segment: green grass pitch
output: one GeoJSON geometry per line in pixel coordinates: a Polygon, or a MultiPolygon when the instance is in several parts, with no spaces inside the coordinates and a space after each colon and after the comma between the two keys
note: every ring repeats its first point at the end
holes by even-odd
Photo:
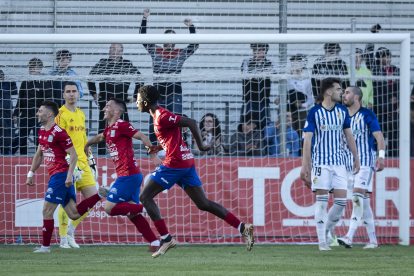
{"type": "Polygon", "coordinates": [[[153,259],[145,246],[83,246],[79,249],[60,249],[55,245],[51,247],[52,253],[48,254],[36,254],[32,253],[35,246],[22,245],[17,246],[1,245],[0,250],[0,275],[40,275],[44,276],[67,275],[88,276],[97,275],[165,275],[169,276],[178,275],[256,275],[414,275],[414,246],[381,245],[379,249],[363,250],[361,245],[355,245],[351,250],[343,247],[332,247],[333,251],[319,252],[317,245],[255,245],[251,252],[247,252],[245,246],[237,245],[179,245],[157,259],[153,259]]]}

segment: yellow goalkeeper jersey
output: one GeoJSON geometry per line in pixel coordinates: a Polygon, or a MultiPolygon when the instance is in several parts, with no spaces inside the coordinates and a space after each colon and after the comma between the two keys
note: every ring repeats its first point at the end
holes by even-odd
{"type": "Polygon", "coordinates": [[[77,107],[76,112],[69,111],[64,105],[59,109],[59,112],[55,119],[55,123],[67,131],[68,135],[70,136],[75,149],[78,156],[78,161],[82,161],[87,163],[87,157],[84,152],[84,148],[88,140],[87,139],[85,125],[85,116],[83,112],[77,107]]]}

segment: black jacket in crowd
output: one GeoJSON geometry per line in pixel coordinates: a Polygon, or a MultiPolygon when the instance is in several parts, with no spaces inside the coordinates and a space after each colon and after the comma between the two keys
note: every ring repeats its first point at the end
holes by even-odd
{"type": "MultiPolygon", "coordinates": [[[[130,60],[126,60],[121,57],[121,58],[117,63],[110,59],[102,59],[94,66],[90,72],[90,75],[139,75],[140,73],[137,68],[133,66],[132,62],[130,60]]],[[[110,97],[115,97],[127,101],[128,96],[127,93],[131,82],[123,82],[109,81],[107,82],[99,82],[99,94],[102,98],[102,100],[109,100],[110,97]]],[[[93,97],[97,92],[95,82],[88,82],[88,87],[90,92],[93,97]]],[[[142,87],[143,83],[139,82],[135,82],[134,97],[135,99],[137,97],[138,89],[142,87]]]]}
{"type": "Polygon", "coordinates": [[[34,81],[23,81],[21,84],[18,96],[18,100],[14,111],[13,116],[29,118],[35,118],[36,113],[40,107],[42,102],[47,99],[53,99],[52,81],[34,81]]]}
{"type": "MultiPolygon", "coordinates": [[[[329,61],[324,57],[320,57],[322,58],[317,59],[313,67],[312,75],[348,75],[347,66],[345,62],[341,58],[337,58],[333,61],[329,61]]],[[[315,97],[320,93],[320,87],[321,79],[312,78],[311,80],[313,93],[315,97]]],[[[345,90],[350,84],[349,80],[347,79],[342,81],[342,88],[345,90]]]]}

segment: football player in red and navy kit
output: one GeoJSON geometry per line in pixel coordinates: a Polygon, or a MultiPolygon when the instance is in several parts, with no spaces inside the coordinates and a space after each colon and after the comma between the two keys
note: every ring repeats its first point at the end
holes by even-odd
{"type": "Polygon", "coordinates": [[[69,217],[73,220],[77,220],[98,202],[102,198],[108,194],[104,192],[98,193],[84,200],[77,205],[76,202],[76,196],[73,184],[74,183],[73,174],[78,157],[74,147],[70,138],[66,131],[55,124],[55,118],[59,112],[58,106],[54,101],[43,101],[37,113],[38,121],[42,126],[39,132],[39,146],[33,160],[32,165],[27,177],[26,184],[30,186],[34,186],[33,174],[40,166],[44,157],[47,168],[50,178],[43,208],[43,240],[42,247],[36,249],[34,253],[46,253],[50,252],[50,243],[54,227],[54,223],[53,214],[58,205],[61,204],[69,217]],[[69,166],[65,159],[66,154],[70,154],[70,159],[69,166]]]}
{"type": "MultiPolygon", "coordinates": [[[[148,222],[140,213],[145,211],[143,207],[139,202],[139,197],[143,176],[134,155],[132,138],[141,140],[145,146],[152,146],[149,138],[134,128],[129,122],[119,119],[126,110],[126,105],[124,101],[112,97],[103,109],[104,114],[104,118],[108,123],[106,128],[103,133],[99,134],[85,144],[85,153],[88,154],[91,145],[100,143],[106,141],[107,146],[116,168],[117,179],[109,191],[104,208],[107,214],[113,216],[126,215],[136,227],[137,229],[151,245],[148,252],[155,252],[158,248],[160,244],[150,227],[148,222]]],[[[151,157],[156,168],[162,163],[154,152],[151,157]]]]}
{"type": "Polygon", "coordinates": [[[200,150],[205,151],[209,150],[209,145],[203,145],[201,137],[196,121],[183,116],[175,115],[166,109],[158,105],[158,100],[160,96],[159,92],[155,86],[147,85],[138,90],[137,106],[140,111],[148,113],[153,117],[154,125],[154,131],[161,146],[152,146],[148,147],[148,152],[152,153],[163,149],[166,153],[164,162],[152,173],[143,190],[140,196],[140,200],[146,209],[148,214],[156,227],[161,237],[161,243],[159,249],[152,256],[155,258],[165,253],[171,248],[175,247],[177,242],[169,233],[164,221],[161,216],[159,209],[153,198],[166,189],[170,189],[176,184],[180,186],[200,210],[208,212],[224,220],[235,228],[239,230],[245,240],[249,252],[254,244],[253,225],[243,223],[235,216],[219,204],[206,198],[201,182],[196,172],[194,158],[182,138],[181,127],[188,127],[191,131],[200,150]]]}

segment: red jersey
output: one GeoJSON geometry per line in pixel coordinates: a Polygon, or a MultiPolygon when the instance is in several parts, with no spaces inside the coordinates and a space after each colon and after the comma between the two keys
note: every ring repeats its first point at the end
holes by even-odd
{"type": "Polygon", "coordinates": [[[153,119],[154,123],[154,131],[157,138],[160,144],[166,152],[166,156],[163,165],[166,167],[176,169],[183,169],[193,167],[195,167],[194,157],[186,145],[182,138],[182,132],[180,127],[177,126],[181,116],[175,115],[166,109],[159,106],[156,111],[153,119]]]}
{"type": "Polygon", "coordinates": [[[116,167],[116,172],[118,177],[124,176],[128,176],[137,174],[141,173],[137,162],[135,158],[133,149],[132,138],[138,131],[128,122],[119,119],[111,126],[107,126],[103,134],[106,138],[106,143],[110,153],[110,155],[113,160],[116,167]]]}
{"type": "Polygon", "coordinates": [[[69,167],[65,158],[67,154],[65,150],[70,149],[73,145],[71,139],[65,130],[61,128],[55,124],[49,131],[45,131],[44,127],[42,126],[39,131],[38,135],[40,147],[43,153],[44,158],[48,171],[50,178],[53,174],[68,171],[69,167]]]}

